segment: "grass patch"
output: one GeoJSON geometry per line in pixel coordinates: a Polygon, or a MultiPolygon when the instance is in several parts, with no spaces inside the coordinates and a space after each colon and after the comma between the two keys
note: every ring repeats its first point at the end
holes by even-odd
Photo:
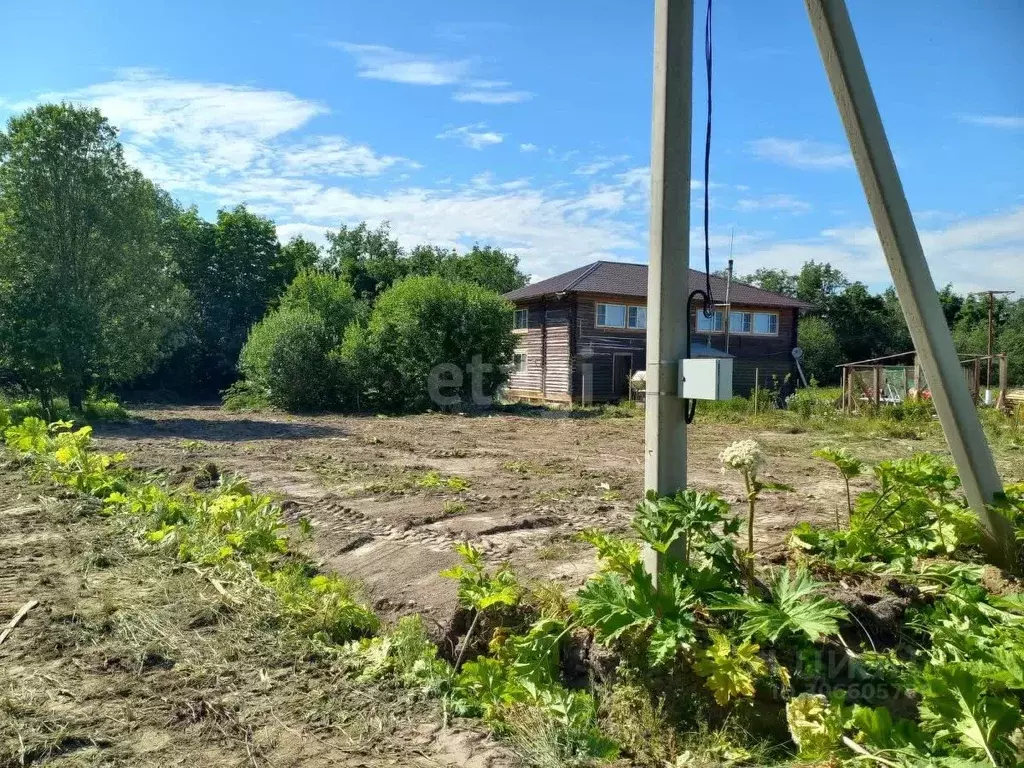
{"type": "Polygon", "coordinates": [[[429,490],[438,490],[458,492],[462,492],[468,490],[471,486],[470,482],[466,479],[455,475],[443,475],[436,471],[430,471],[415,478],[413,482],[416,487],[429,490]]]}

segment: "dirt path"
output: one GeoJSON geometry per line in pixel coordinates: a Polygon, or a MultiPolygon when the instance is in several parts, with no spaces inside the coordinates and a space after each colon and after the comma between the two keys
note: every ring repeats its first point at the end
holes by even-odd
{"type": "Polygon", "coordinates": [[[463,727],[442,728],[436,703],[419,702],[404,691],[351,682],[344,672],[268,622],[256,595],[245,601],[227,598],[199,573],[137,544],[114,520],[95,514],[95,505],[76,499],[51,497],[55,490],[30,483],[22,469],[0,465],[0,628],[28,601],[38,601],[0,647],[0,766],[122,766],[126,768],[181,766],[269,767],[388,766],[499,768],[516,764],[510,755],[479,730],[463,727]]]}
{"type": "MultiPolygon", "coordinates": [[[[470,539],[493,561],[509,560],[526,577],[550,577],[570,588],[580,585],[594,568],[593,556],[574,534],[591,527],[625,532],[636,501],[641,498],[643,422],[640,418],[572,418],[563,413],[534,416],[495,415],[474,417],[431,414],[398,418],[233,414],[214,407],[144,408],[133,423],[99,425],[96,430],[102,449],[129,451],[133,463],[142,468],[189,472],[212,462],[220,471],[244,474],[257,488],[283,495],[291,516],[304,515],[314,523],[314,548],[328,567],[363,580],[379,611],[388,616],[421,611],[441,623],[454,611],[455,588],[436,574],[454,562],[453,544],[470,539]]],[[[828,523],[846,500],[839,476],[810,455],[813,448],[838,441],[820,433],[785,434],[768,432],[755,434],[770,457],[765,478],[796,489],[763,494],[755,530],[759,550],[766,558],[779,551],[789,530],[800,520],[828,523]]],[[[717,455],[730,441],[751,437],[749,428],[737,425],[699,425],[691,428],[689,460],[690,481],[698,488],[721,490],[740,513],[745,505],[740,476],[721,474],[717,455]]],[[[864,458],[876,460],[936,447],[919,441],[878,439],[851,446],[864,458]]]]}

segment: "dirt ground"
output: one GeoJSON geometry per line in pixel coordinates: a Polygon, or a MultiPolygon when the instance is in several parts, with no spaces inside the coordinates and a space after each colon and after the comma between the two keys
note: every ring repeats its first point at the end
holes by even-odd
{"type": "MultiPolygon", "coordinates": [[[[134,422],[96,425],[101,449],[128,452],[136,467],[188,472],[212,461],[222,471],[247,476],[257,489],[281,495],[291,517],[305,516],[314,524],[313,546],[326,567],[363,580],[377,610],[387,617],[420,611],[442,625],[455,609],[455,588],[437,574],[455,561],[454,544],[467,540],[484,550],[491,562],[510,561],[522,576],[553,578],[571,589],[582,583],[596,566],[590,548],[574,536],[588,527],[623,532],[642,493],[643,418],[574,417],[565,412],[537,411],[535,415],[357,417],[230,413],[214,406],[136,409],[134,422]]],[[[755,540],[763,558],[780,553],[789,530],[800,520],[828,523],[845,504],[845,491],[837,472],[810,455],[817,446],[843,443],[863,459],[875,461],[943,447],[938,440],[869,439],[813,433],[752,432],[743,425],[692,425],[689,438],[689,477],[696,488],[721,490],[740,513],[746,508],[740,476],[721,472],[717,455],[731,441],[754,436],[769,456],[764,479],[791,486],[795,490],[764,492],[758,507],[755,540]]],[[[1004,471],[1020,476],[1020,459],[1002,462],[1004,471]]]]}
{"type": "Polygon", "coordinates": [[[96,503],[68,497],[54,497],[55,489],[32,482],[24,469],[0,461],[0,630],[25,603],[37,601],[0,647],[0,768],[30,766],[153,768],[215,766],[228,768],[427,767],[512,768],[514,757],[473,724],[445,723],[436,702],[420,701],[403,690],[353,682],[331,659],[310,654],[309,646],[269,623],[265,592],[234,584],[225,594],[199,572],[142,546],[113,519],[96,514],[96,503]]]}
{"type": "MultiPolygon", "coordinates": [[[[470,723],[445,723],[437,702],[419,701],[402,690],[354,682],[330,660],[316,656],[269,621],[258,594],[223,593],[200,572],[139,545],[117,519],[96,515],[96,505],[30,480],[26,468],[0,458],[0,630],[27,601],[38,601],[0,647],[0,767],[35,765],[62,766],[459,766],[497,768],[514,765],[515,758],[470,723]]],[[[279,494],[290,517],[306,516],[314,525],[309,545],[327,567],[362,580],[370,599],[385,619],[420,611],[442,628],[455,608],[455,587],[437,572],[455,562],[454,543],[469,539],[493,562],[509,560],[524,577],[550,577],[573,589],[595,568],[593,556],[574,534],[591,526],[624,532],[642,489],[642,418],[571,417],[564,413],[478,416],[427,415],[397,418],[232,414],[215,407],[136,408],[132,421],[95,426],[100,449],[127,452],[134,467],[187,476],[213,464],[221,471],[245,475],[258,490],[279,494]]],[[[770,456],[764,479],[791,486],[795,490],[766,492],[759,506],[756,543],[766,559],[781,553],[788,530],[801,519],[827,523],[846,499],[837,473],[810,456],[815,446],[840,443],[871,462],[942,447],[938,440],[867,439],[817,433],[751,432],[746,426],[697,425],[690,430],[689,473],[695,486],[718,489],[742,512],[741,480],[719,471],[717,455],[729,441],[754,436],[770,456]]],[[[1006,478],[1024,476],[1024,461],[1017,451],[996,457],[1006,478]]]]}

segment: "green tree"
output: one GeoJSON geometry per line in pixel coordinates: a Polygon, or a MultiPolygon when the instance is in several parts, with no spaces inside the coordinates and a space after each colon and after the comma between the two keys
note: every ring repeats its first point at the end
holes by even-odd
{"type": "MultiPolygon", "coordinates": [[[[998,338],[998,351],[1007,356],[1007,371],[1009,384],[1013,386],[1024,386],[1024,321],[1005,329],[998,338]]],[[[999,382],[994,371],[993,376],[993,383],[999,382]]]]}
{"type": "Polygon", "coordinates": [[[890,286],[882,294],[887,331],[886,350],[883,354],[896,354],[913,350],[914,346],[909,331],[899,300],[894,287],[890,286]]]}
{"type": "Polygon", "coordinates": [[[803,368],[808,378],[813,377],[821,384],[832,384],[839,380],[839,372],[836,366],[843,362],[843,353],[836,334],[830,325],[823,317],[810,316],[800,319],[798,326],[798,346],[804,351],[803,368]]]}
{"type": "Polygon", "coordinates": [[[162,236],[174,206],[152,184],[125,163],[116,130],[96,111],[63,104],[39,106],[11,119],[0,137],[0,260],[0,354],[26,385],[38,392],[47,406],[55,392],[64,392],[73,407],[80,407],[87,388],[125,382],[150,370],[166,350],[166,340],[183,316],[188,297],[176,279],[162,236]]]}
{"type": "Polygon", "coordinates": [[[828,312],[833,298],[838,295],[850,284],[841,271],[824,262],[820,263],[812,260],[805,263],[796,279],[796,296],[801,300],[812,304],[821,311],[828,312]]]}
{"type": "Polygon", "coordinates": [[[194,209],[183,212],[174,225],[173,249],[182,277],[196,305],[195,325],[199,344],[193,382],[197,390],[220,389],[234,379],[236,362],[251,326],[260,320],[294,274],[294,268],[285,258],[277,238],[274,222],[250,212],[243,206],[219,211],[216,224],[205,222],[194,209]]]}
{"type": "Polygon", "coordinates": [[[740,277],[740,282],[748,283],[769,291],[789,296],[797,296],[797,276],[781,269],[765,268],[759,268],[754,273],[740,277]]]}
{"type": "Polygon", "coordinates": [[[948,325],[952,328],[956,321],[964,301],[964,297],[954,292],[951,284],[946,284],[939,293],[939,299],[948,325]]]}
{"type": "Polygon", "coordinates": [[[451,259],[441,270],[441,274],[449,279],[474,283],[497,293],[502,294],[518,289],[526,285],[528,276],[520,271],[518,257],[499,248],[475,244],[469,252],[451,259]]]}
{"type": "Polygon", "coordinates": [[[325,265],[353,287],[356,297],[372,304],[380,293],[408,274],[408,265],[397,240],[391,237],[389,225],[385,222],[372,231],[364,221],[355,227],[341,226],[337,232],[327,232],[328,247],[325,257],[325,265]]]}
{"type": "Polygon", "coordinates": [[[830,296],[827,301],[828,309],[824,316],[838,339],[845,362],[853,362],[889,354],[891,350],[889,331],[890,318],[883,300],[880,296],[871,294],[862,283],[856,282],[849,285],[840,293],[830,296]]]}
{"type": "Polygon", "coordinates": [[[352,287],[341,278],[328,273],[307,269],[299,273],[286,289],[280,300],[279,306],[281,310],[301,310],[317,316],[323,321],[325,329],[333,341],[329,346],[333,347],[340,343],[345,329],[357,316],[357,304],[352,287]]]}
{"type": "Polygon", "coordinates": [[[289,411],[321,410],[337,406],[343,398],[344,390],[341,379],[341,362],[331,349],[336,344],[334,334],[329,332],[320,316],[307,310],[291,308],[274,311],[253,327],[239,357],[239,368],[248,383],[259,388],[271,404],[289,411]]]}
{"type": "Polygon", "coordinates": [[[507,377],[507,368],[512,356],[512,305],[494,292],[473,284],[453,282],[435,276],[411,277],[396,284],[379,297],[366,326],[351,325],[346,333],[342,351],[347,370],[358,376],[361,406],[389,411],[420,411],[436,407],[472,405],[477,398],[491,396],[507,377]]]}
{"type": "Polygon", "coordinates": [[[323,256],[322,249],[315,243],[301,236],[295,236],[288,243],[282,246],[282,260],[292,275],[297,275],[300,271],[313,269],[319,267],[323,256]]]}

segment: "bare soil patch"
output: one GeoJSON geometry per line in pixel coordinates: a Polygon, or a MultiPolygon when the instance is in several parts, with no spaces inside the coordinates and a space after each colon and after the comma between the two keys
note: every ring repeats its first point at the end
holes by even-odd
{"type": "MultiPolygon", "coordinates": [[[[455,561],[454,544],[469,539],[494,561],[510,561],[525,578],[551,578],[572,589],[581,584],[596,567],[590,549],[576,540],[576,533],[592,527],[625,532],[643,487],[643,418],[581,418],[559,411],[533,416],[504,415],[464,416],[435,414],[401,417],[294,416],[274,413],[237,414],[215,407],[139,408],[132,423],[97,425],[100,449],[127,451],[136,467],[181,473],[234,472],[249,478],[258,489],[282,495],[290,517],[306,516],[313,524],[316,555],[328,568],[362,579],[377,610],[388,618],[419,611],[443,626],[455,612],[455,586],[437,575],[455,561]]],[[[817,446],[839,443],[869,461],[904,456],[916,451],[944,449],[939,441],[860,438],[812,433],[755,432],[744,425],[692,425],[689,443],[689,475],[695,488],[720,490],[741,513],[746,503],[740,477],[721,473],[717,454],[732,441],[755,436],[770,456],[765,478],[795,490],[765,492],[759,502],[756,539],[761,558],[780,554],[789,531],[800,520],[828,524],[845,505],[845,490],[836,472],[810,455],[817,446]]],[[[1002,468],[1020,474],[1019,459],[1002,468]]],[[[870,480],[859,479],[854,486],[865,488],[870,480]]]]}
{"type": "Polygon", "coordinates": [[[305,644],[283,632],[256,596],[245,601],[221,592],[198,571],[139,544],[115,519],[98,516],[95,502],[68,497],[31,481],[21,467],[0,465],[0,627],[30,600],[38,601],[0,647],[0,766],[246,766],[253,768],[268,766],[464,766],[494,768],[515,764],[510,755],[479,730],[457,724],[445,728],[436,702],[420,701],[404,690],[352,682],[331,659],[318,656],[305,644]]]}

